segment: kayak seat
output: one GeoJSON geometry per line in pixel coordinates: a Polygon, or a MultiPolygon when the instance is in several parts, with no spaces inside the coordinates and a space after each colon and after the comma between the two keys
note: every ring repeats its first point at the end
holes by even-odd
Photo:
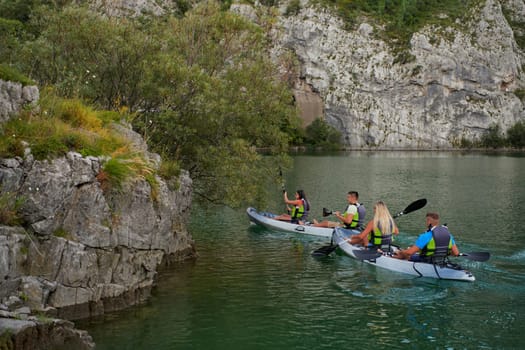
{"type": "Polygon", "coordinates": [[[388,235],[386,235],[382,237],[382,239],[381,244],[377,245],[369,245],[369,248],[372,249],[379,249],[385,253],[391,253],[392,251],[392,234],[388,235]]]}
{"type": "Polygon", "coordinates": [[[433,255],[426,257],[426,259],[428,262],[441,267],[445,266],[450,263],[448,258],[449,254],[448,250],[448,246],[437,246],[435,250],[433,255]]]}

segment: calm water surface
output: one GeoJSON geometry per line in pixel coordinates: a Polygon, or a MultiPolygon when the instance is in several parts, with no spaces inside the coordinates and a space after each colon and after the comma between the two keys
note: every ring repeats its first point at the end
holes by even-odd
{"type": "MultiPolygon", "coordinates": [[[[302,187],[312,203],[312,216],[320,219],[322,207],[344,209],[347,190],[358,190],[362,201],[371,210],[375,200],[384,200],[394,214],[416,199],[427,198],[428,204],[424,209],[396,219],[401,231],[398,244],[409,246],[424,228],[424,214],[429,210],[438,211],[453,233],[462,252],[489,250],[493,258],[485,263],[456,259],[476,275],[477,282],[471,283],[416,278],[374,268],[342,255],[319,259],[310,256],[310,252],[327,242],[299,235],[274,232],[250,225],[243,210],[222,209],[205,211],[194,207],[191,228],[200,257],[195,261],[175,266],[162,274],[152,297],[146,304],[77,324],[92,333],[98,349],[352,349],[523,349],[522,333],[525,329],[525,233],[523,226],[525,202],[525,156],[464,155],[444,153],[397,153],[385,152],[294,157],[294,166],[285,179],[289,193],[302,187]]],[[[265,209],[279,212],[284,210],[279,186],[275,187],[275,200],[265,209]]]]}

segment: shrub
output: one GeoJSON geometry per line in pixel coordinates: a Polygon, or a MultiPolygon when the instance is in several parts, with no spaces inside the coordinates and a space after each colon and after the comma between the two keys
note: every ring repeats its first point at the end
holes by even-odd
{"type": "Polygon", "coordinates": [[[21,224],[21,218],[19,215],[19,210],[25,200],[22,198],[17,198],[15,193],[8,192],[4,192],[0,194],[0,224],[3,225],[13,226],[21,224]]]}
{"type": "Polygon", "coordinates": [[[489,126],[487,133],[481,137],[480,143],[482,147],[491,148],[496,148],[503,147],[505,144],[505,140],[502,136],[500,130],[500,126],[496,124],[492,124],[494,125],[489,126]]]}
{"type": "Polygon", "coordinates": [[[285,11],[284,15],[287,16],[296,15],[300,12],[301,8],[301,5],[300,0],[291,0],[288,4],[285,11]]]}
{"type": "Polygon", "coordinates": [[[111,129],[103,127],[114,120],[126,117],[117,112],[97,111],[84,105],[81,101],[74,99],[70,100],[57,97],[52,91],[44,90],[40,102],[40,112],[36,114],[29,111],[22,112],[18,118],[13,118],[4,124],[0,134],[4,134],[0,139],[0,156],[4,157],[23,156],[24,150],[23,141],[28,143],[36,159],[43,159],[61,156],[70,151],[76,151],[85,156],[98,156],[110,154],[116,150],[121,148],[130,143],[111,129]]]}
{"type": "Polygon", "coordinates": [[[109,159],[103,164],[101,172],[96,177],[104,191],[112,190],[121,191],[125,183],[136,180],[141,179],[148,181],[152,187],[157,186],[156,181],[152,176],[154,172],[150,165],[142,157],[128,153],[127,149],[120,149],[115,152],[112,158],[109,159]]]}
{"type": "Polygon", "coordinates": [[[331,149],[336,149],[340,148],[341,144],[341,133],[333,127],[320,118],[316,118],[306,129],[306,143],[313,146],[321,147],[331,149]]]}
{"type": "Polygon", "coordinates": [[[180,175],[181,171],[180,165],[177,161],[173,160],[163,160],[160,165],[160,169],[159,169],[158,173],[162,178],[167,179],[171,179],[180,175]]]}
{"type": "Polygon", "coordinates": [[[35,82],[25,76],[15,69],[5,64],[0,64],[0,79],[2,80],[16,82],[20,83],[24,86],[29,85],[35,85],[35,82]]]}
{"type": "Polygon", "coordinates": [[[80,127],[89,130],[96,131],[100,131],[102,124],[102,122],[95,111],[89,107],[83,104],[79,100],[73,99],[68,100],[62,100],[55,112],[56,116],[62,120],[70,124],[75,127],[80,127]]]}
{"type": "Polygon", "coordinates": [[[514,93],[520,100],[525,101],[525,89],[516,89],[514,92],[514,93]]]}
{"type": "Polygon", "coordinates": [[[508,143],[511,147],[520,148],[524,148],[525,146],[525,122],[521,121],[519,122],[518,122],[513,126],[507,130],[507,139],[508,143]]]}
{"type": "Polygon", "coordinates": [[[63,228],[61,227],[57,229],[52,233],[56,237],[64,238],[70,240],[71,238],[71,234],[63,228]]]}

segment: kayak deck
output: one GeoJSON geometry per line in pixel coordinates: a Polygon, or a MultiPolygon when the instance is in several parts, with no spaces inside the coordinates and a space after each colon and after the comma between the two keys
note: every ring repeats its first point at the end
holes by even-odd
{"type": "Polygon", "coordinates": [[[251,223],[255,224],[274,230],[294,233],[298,233],[316,236],[331,239],[334,228],[317,227],[310,224],[299,225],[284,221],[277,220],[273,219],[278,215],[267,212],[260,212],[252,207],[248,207],[246,212],[251,223]]]}

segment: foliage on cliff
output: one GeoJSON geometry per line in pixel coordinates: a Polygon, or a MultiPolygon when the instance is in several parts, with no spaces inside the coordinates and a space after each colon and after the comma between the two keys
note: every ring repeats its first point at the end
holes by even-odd
{"type": "MultiPolygon", "coordinates": [[[[12,47],[0,49],[0,60],[14,66],[42,86],[53,86],[59,96],[83,100],[97,109],[128,110],[134,115],[133,124],[143,135],[153,149],[189,170],[198,196],[212,202],[240,205],[243,200],[252,202],[263,198],[262,185],[277,172],[275,164],[265,164],[266,159],[255,151],[262,146],[273,154],[284,153],[299,122],[290,89],[281,78],[277,69],[269,59],[267,36],[263,29],[228,11],[223,11],[217,2],[205,2],[198,5],[183,17],[168,16],[161,18],[142,17],[135,19],[106,17],[79,6],[68,6],[58,9],[54,6],[35,6],[11,12],[10,21],[17,21],[19,29],[5,34],[12,47]]],[[[53,146],[64,150],[62,141],[53,146]]]]}
{"type": "Polygon", "coordinates": [[[399,51],[398,62],[403,63],[411,59],[406,51],[412,34],[427,25],[434,24],[458,26],[456,19],[465,15],[468,8],[479,3],[479,0],[319,0],[320,2],[334,7],[339,15],[344,19],[350,29],[359,24],[362,17],[372,18],[385,28],[376,34],[384,39],[399,51]]]}

